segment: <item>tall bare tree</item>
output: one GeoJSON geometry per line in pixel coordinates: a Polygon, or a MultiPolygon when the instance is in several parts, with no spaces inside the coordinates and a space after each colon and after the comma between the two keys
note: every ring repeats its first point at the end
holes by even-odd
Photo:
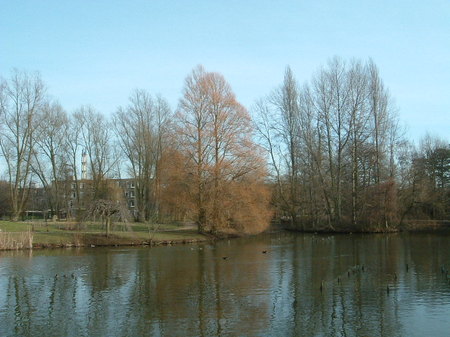
{"type": "Polygon", "coordinates": [[[300,126],[299,99],[300,95],[297,83],[290,67],[286,67],[284,78],[282,85],[264,99],[259,101],[255,106],[258,116],[256,125],[260,140],[264,148],[268,151],[272,168],[275,175],[277,190],[277,198],[284,214],[290,219],[291,226],[295,228],[298,213],[300,209],[300,165],[302,153],[300,147],[300,134],[301,130],[300,126]]]}
{"type": "Polygon", "coordinates": [[[277,126],[279,136],[282,140],[286,152],[284,158],[284,166],[287,168],[286,175],[288,186],[288,197],[283,199],[288,201],[286,205],[293,227],[296,224],[297,214],[299,210],[299,196],[300,192],[299,188],[300,168],[300,149],[299,138],[300,134],[299,113],[299,97],[298,86],[291,69],[287,67],[285,73],[283,83],[280,88],[273,93],[269,99],[279,115],[279,119],[281,123],[277,126]]]}
{"type": "Polygon", "coordinates": [[[326,225],[330,230],[348,226],[357,227],[366,224],[378,226],[392,224],[395,199],[395,185],[394,180],[396,161],[395,147],[401,142],[395,108],[372,60],[366,63],[355,60],[350,62],[334,57],[299,91],[292,80],[293,76],[289,69],[285,75],[285,80],[277,95],[258,103],[256,110],[260,117],[259,132],[277,174],[278,206],[282,214],[288,213],[295,228],[302,229],[326,225]],[[280,158],[286,158],[286,166],[280,165],[280,158]],[[282,193],[288,190],[292,193],[282,193]],[[293,222],[297,217],[298,223],[293,222]]]}
{"type": "Polygon", "coordinates": [[[35,149],[35,131],[39,124],[38,116],[45,100],[45,87],[39,75],[22,72],[15,70],[9,80],[2,79],[0,83],[0,150],[6,162],[8,179],[10,184],[10,196],[12,207],[12,219],[17,220],[22,212],[27,199],[30,181],[31,165],[33,153],[35,149]]]}
{"type": "Polygon", "coordinates": [[[164,142],[170,117],[170,110],[167,102],[159,96],[154,99],[144,90],[135,90],[130,97],[128,106],[119,108],[114,117],[114,127],[123,152],[127,159],[129,171],[134,180],[135,184],[138,215],[138,221],[148,220],[153,215],[157,216],[159,213],[160,169],[159,167],[163,152],[164,146],[164,142]]]}
{"type": "Polygon", "coordinates": [[[36,132],[36,143],[32,165],[33,172],[38,176],[46,193],[48,204],[53,214],[59,216],[63,201],[61,197],[62,193],[61,188],[61,181],[65,178],[64,174],[68,163],[67,147],[66,146],[68,127],[69,127],[67,114],[59,103],[55,102],[49,102],[43,105],[41,116],[42,122],[36,132]]]}
{"type": "Polygon", "coordinates": [[[64,146],[66,153],[66,157],[64,161],[65,165],[62,169],[62,181],[64,182],[61,187],[60,199],[66,208],[69,217],[74,217],[72,210],[76,209],[77,213],[76,215],[81,216],[82,203],[81,188],[81,176],[79,173],[81,166],[80,158],[82,157],[83,149],[83,143],[81,133],[84,121],[75,113],[68,115],[68,126],[65,133],[64,146]],[[75,193],[74,197],[69,194],[75,193]],[[71,187],[73,183],[74,188],[71,187]]]}
{"type": "Polygon", "coordinates": [[[112,178],[115,174],[117,170],[118,156],[116,149],[113,145],[114,140],[111,125],[106,119],[104,115],[96,111],[91,106],[83,106],[74,113],[74,117],[80,126],[81,145],[89,160],[89,169],[92,182],[92,196],[94,200],[105,198],[104,194],[107,193],[105,188],[106,178],[112,178]]]}

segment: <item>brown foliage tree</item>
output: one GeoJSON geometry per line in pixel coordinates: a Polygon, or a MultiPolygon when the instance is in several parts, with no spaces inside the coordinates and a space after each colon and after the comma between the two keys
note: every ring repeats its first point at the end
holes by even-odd
{"type": "MultiPolygon", "coordinates": [[[[236,211],[232,199],[237,197],[232,186],[239,186],[244,188],[247,177],[252,177],[252,181],[262,182],[261,169],[263,165],[258,148],[251,139],[252,130],[250,116],[244,107],[237,101],[231,88],[222,75],[217,73],[207,72],[201,67],[197,67],[187,78],[177,114],[177,124],[176,133],[180,143],[180,150],[186,158],[187,162],[184,166],[191,181],[194,192],[192,196],[196,206],[196,219],[200,232],[222,232],[227,230],[231,227],[235,230],[244,225],[232,220],[236,211]]],[[[260,204],[254,203],[252,207],[267,209],[267,204],[260,204]]],[[[262,222],[262,227],[267,226],[268,218],[262,222]]]]}
{"type": "Polygon", "coordinates": [[[163,154],[160,165],[161,169],[161,191],[160,195],[161,213],[167,216],[172,220],[179,221],[185,221],[196,217],[193,211],[196,207],[193,188],[195,182],[191,173],[193,168],[188,168],[185,166],[189,163],[188,158],[179,151],[173,148],[168,148],[163,154]]]}

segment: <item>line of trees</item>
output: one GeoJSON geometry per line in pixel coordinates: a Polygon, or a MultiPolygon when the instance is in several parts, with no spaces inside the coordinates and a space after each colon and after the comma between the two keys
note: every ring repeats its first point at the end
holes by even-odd
{"type": "Polygon", "coordinates": [[[274,188],[274,203],[279,213],[290,227],[303,230],[327,229],[331,230],[346,229],[385,230],[396,226],[407,218],[446,219],[450,216],[450,169],[449,144],[441,140],[428,137],[426,142],[416,149],[406,140],[400,127],[394,103],[380,76],[378,68],[372,60],[365,62],[355,60],[347,62],[339,58],[333,58],[312,77],[311,81],[299,87],[290,68],[286,69],[284,80],[280,87],[255,105],[260,142],[266,149],[273,174],[274,188]]]}
{"type": "Polygon", "coordinates": [[[82,106],[69,115],[58,102],[49,99],[40,75],[13,71],[11,78],[1,80],[0,95],[0,145],[7,175],[2,187],[9,189],[8,196],[1,205],[3,214],[8,213],[16,221],[30,205],[31,193],[37,183],[44,191],[45,203],[40,206],[58,215],[63,211],[68,212],[69,200],[79,206],[79,216],[85,210],[86,215],[97,201],[103,206],[124,203],[124,193],[119,193],[117,184],[112,183],[112,179],[126,177],[134,181],[136,221],[157,221],[168,220],[196,221],[201,232],[218,233],[258,232],[266,228],[270,221],[270,189],[267,185],[265,164],[259,147],[253,140],[253,126],[249,113],[237,100],[230,86],[221,74],[206,71],[199,66],[187,77],[178,109],[172,113],[166,100],[159,96],[153,96],[144,90],[136,90],[131,94],[127,105],[120,107],[108,118],[90,106],[82,106]],[[80,176],[81,156],[87,156],[89,179],[80,176]]]}
{"type": "Polygon", "coordinates": [[[396,108],[374,62],[348,61],[334,57],[304,85],[299,85],[291,69],[286,69],[283,83],[270,94],[258,101],[252,109],[252,116],[237,100],[230,86],[221,74],[207,71],[201,66],[195,68],[186,78],[177,109],[173,112],[165,99],[142,90],[132,91],[127,105],[119,107],[109,118],[88,105],[68,114],[59,103],[49,98],[40,75],[14,70],[9,78],[0,80],[0,146],[3,175],[0,184],[0,211],[17,221],[29,205],[33,185],[37,183],[44,192],[46,208],[56,215],[68,208],[68,180],[74,185],[76,205],[91,204],[98,200],[124,203],[123,194],[110,179],[124,177],[132,179],[136,187],[136,221],[180,220],[197,222],[200,232],[258,232],[265,229],[272,218],[281,221],[294,229],[305,230],[361,228],[370,229],[389,229],[408,219],[448,219],[450,215],[450,147],[448,142],[427,135],[417,148],[406,140],[398,120],[396,108]],[[88,158],[89,191],[83,190],[84,182],[80,174],[82,153],[88,158]]]}

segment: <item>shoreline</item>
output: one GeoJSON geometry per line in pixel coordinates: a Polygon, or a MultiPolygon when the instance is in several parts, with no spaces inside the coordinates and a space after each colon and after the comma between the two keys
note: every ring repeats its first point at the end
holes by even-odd
{"type": "MultiPolygon", "coordinates": [[[[198,243],[215,241],[217,239],[208,238],[203,239],[180,239],[168,240],[144,241],[122,242],[116,242],[86,243],[81,244],[69,243],[62,244],[43,243],[39,243],[33,244],[33,248],[22,248],[16,250],[31,249],[47,249],[70,248],[86,248],[109,247],[144,247],[163,246],[167,246],[185,244],[194,244],[198,243]]],[[[109,239],[105,237],[104,239],[109,239]]]]}
{"type": "Polygon", "coordinates": [[[202,238],[167,239],[157,240],[134,240],[130,241],[125,238],[111,237],[107,238],[106,236],[98,235],[90,235],[91,240],[84,242],[62,242],[58,243],[42,242],[38,242],[34,243],[30,246],[19,246],[11,248],[6,248],[0,249],[0,252],[5,251],[33,250],[69,248],[86,248],[109,247],[143,247],[166,246],[188,244],[195,244],[220,240],[220,238],[209,237],[205,236],[202,238]]]}
{"type": "Polygon", "coordinates": [[[86,223],[81,227],[75,223],[14,222],[8,221],[0,221],[0,251],[31,249],[43,249],[81,247],[132,246],[153,246],[183,244],[206,242],[217,238],[204,234],[200,234],[194,226],[190,225],[186,225],[182,226],[174,224],[162,225],[151,225],[138,223],[124,226],[118,225],[115,230],[110,233],[108,238],[100,223],[86,223]]]}
{"type": "MultiPolygon", "coordinates": [[[[142,247],[165,246],[188,244],[195,244],[239,237],[238,235],[224,234],[215,236],[210,234],[200,233],[194,229],[179,228],[177,229],[156,231],[151,233],[135,232],[117,232],[106,237],[104,233],[98,232],[76,232],[72,231],[56,232],[12,232],[0,231],[0,251],[26,250],[39,249],[78,248],[113,247],[142,247]],[[5,237],[8,237],[9,245],[5,244],[5,237]],[[14,237],[20,237],[15,240],[14,237]]],[[[301,230],[283,227],[282,225],[273,225],[266,231],[260,234],[278,231],[284,231],[320,235],[383,234],[406,233],[450,233],[450,221],[415,221],[393,228],[373,230],[368,230],[344,228],[337,230],[332,230],[325,228],[310,230],[301,230]]]]}
{"type": "Polygon", "coordinates": [[[384,228],[356,227],[348,226],[343,226],[340,228],[332,229],[328,227],[324,227],[312,229],[307,229],[305,230],[293,228],[290,226],[283,226],[283,224],[278,224],[277,227],[289,231],[302,233],[323,234],[385,234],[406,232],[410,233],[441,232],[450,232],[450,221],[446,220],[412,220],[407,223],[399,224],[400,225],[384,228]]]}

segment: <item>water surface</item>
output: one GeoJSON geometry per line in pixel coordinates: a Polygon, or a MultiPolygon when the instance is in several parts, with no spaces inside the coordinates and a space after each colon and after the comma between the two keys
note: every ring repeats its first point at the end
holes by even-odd
{"type": "Polygon", "coordinates": [[[280,232],[273,234],[208,244],[145,248],[109,248],[48,250],[0,253],[0,336],[448,336],[450,329],[450,282],[440,267],[450,268],[450,236],[446,234],[336,235],[328,236],[280,232]]]}

